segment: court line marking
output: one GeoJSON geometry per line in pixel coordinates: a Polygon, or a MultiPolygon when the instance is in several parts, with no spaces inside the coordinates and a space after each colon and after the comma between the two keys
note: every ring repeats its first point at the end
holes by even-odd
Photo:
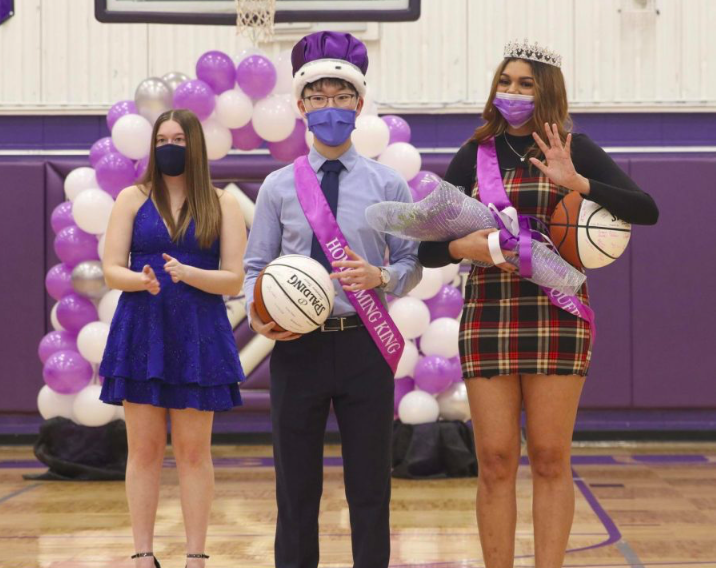
{"type": "Polygon", "coordinates": [[[30,491],[42,485],[41,483],[36,483],[6,495],[0,498],[0,504],[1,504],[15,497],[30,491]]]}

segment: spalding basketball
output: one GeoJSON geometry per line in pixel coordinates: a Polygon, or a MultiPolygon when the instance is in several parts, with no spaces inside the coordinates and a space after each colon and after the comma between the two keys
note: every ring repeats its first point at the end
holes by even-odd
{"type": "Polygon", "coordinates": [[[630,239],[631,225],[617,218],[601,206],[582,197],[580,193],[574,191],[565,196],[558,204],[551,218],[550,231],[551,238],[563,258],[575,267],[591,269],[603,267],[614,261],[624,252],[630,239]]]}
{"type": "Polygon", "coordinates": [[[318,261],[304,255],[287,255],[278,258],[264,268],[255,283],[254,296],[256,311],[263,322],[275,321],[274,331],[289,331],[300,334],[309,333],[322,325],[333,309],[335,293],[334,287],[327,271],[318,261]]]}

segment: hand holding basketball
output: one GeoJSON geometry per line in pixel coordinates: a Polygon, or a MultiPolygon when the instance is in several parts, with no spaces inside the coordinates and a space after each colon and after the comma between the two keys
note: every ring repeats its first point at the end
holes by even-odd
{"type": "MultiPolygon", "coordinates": [[[[471,260],[489,264],[493,264],[492,258],[489,250],[488,239],[488,235],[498,229],[483,229],[469,234],[450,243],[450,253],[456,258],[465,258],[471,260]]],[[[495,266],[506,272],[515,272],[516,267],[508,263],[502,263],[495,266]]],[[[503,250],[502,252],[504,257],[515,257],[516,253],[503,250]]]]}
{"type": "Polygon", "coordinates": [[[169,255],[165,253],[162,256],[166,262],[164,266],[165,272],[169,273],[173,282],[176,283],[182,281],[186,278],[187,269],[188,267],[169,255]]]}
{"type": "Polygon", "coordinates": [[[157,295],[160,291],[160,285],[153,270],[149,265],[145,265],[143,269],[141,274],[142,282],[144,289],[153,295],[157,295]]]}
{"type": "Polygon", "coordinates": [[[541,150],[545,157],[545,163],[535,158],[530,158],[530,162],[549,178],[553,182],[558,185],[588,195],[590,190],[588,180],[576,172],[571,157],[571,149],[572,133],[567,134],[566,143],[562,144],[556,124],[551,125],[544,123],[545,130],[550,144],[549,147],[535,131],[533,137],[541,150]]]}
{"type": "Polygon", "coordinates": [[[381,285],[380,269],[372,265],[353,251],[348,246],[345,249],[346,254],[350,260],[342,260],[331,263],[333,267],[339,269],[343,268],[344,270],[330,274],[331,279],[339,279],[344,290],[350,291],[369,290],[377,287],[381,285]]]}
{"type": "Polygon", "coordinates": [[[276,323],[272,321],[264,324],[256,310],[255,303],[253,302],[249,306],[251,327],[255,332],[269,339],[277,341],[289,341],[297,339],[302,335],[286,331],[272,331],[276,327],[276,323]]]}

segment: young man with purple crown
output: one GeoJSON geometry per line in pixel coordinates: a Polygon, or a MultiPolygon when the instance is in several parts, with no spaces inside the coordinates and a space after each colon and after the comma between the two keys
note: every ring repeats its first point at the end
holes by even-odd
{"type": "Polygon", "coordinates": [[[384,294],[404,295],[418,283],[421,277],[416,244],[374,231],[365,220],[365,208],[380,201],[411,201],[408,186],[396,171],[358,154],[350,139],[366,93],[367,47],[348,33],[320,32],[305,37],[293,48],[294,95],[315,139],[309,155],[269,175],[260,190],[245,259],[246,278],[244,288],[253,330],[276,342],[271,361],[271,406],[278,512],[274,562],[277,568],[317,568],[319,561],[318,519],[323,479],[323,444],[329,409],[333,406],[341,435],[346,493],[350,514],[354,568],[387,568],[390,554],[389,516],[394,373],[404,342],[387,311],[384,294]],[[303,335],[274,331],[274,322],[261,322],[253,304],[253,288],[259,273],[268,263],[285,254],[309,255],[327,267],[337,291],[333,313],[319,330],[303,335]]]}

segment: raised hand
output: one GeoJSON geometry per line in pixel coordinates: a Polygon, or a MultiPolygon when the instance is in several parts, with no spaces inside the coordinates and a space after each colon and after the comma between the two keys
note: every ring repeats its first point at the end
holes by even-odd
{"type": "Polygon", "coordinates": [[[545,130],[549,144],[545,143],[537,133],[533,131],[533,137],[545,157],[544,163],[536,158],[530,158],[530,162],[549,178],[553,182],[557,185],[586,194],[590,193],[588,180],[576,172],[571,156],[572,133],[568,134],[565,143],[561,141],[557,125],[545,123],[545,130]]]}

